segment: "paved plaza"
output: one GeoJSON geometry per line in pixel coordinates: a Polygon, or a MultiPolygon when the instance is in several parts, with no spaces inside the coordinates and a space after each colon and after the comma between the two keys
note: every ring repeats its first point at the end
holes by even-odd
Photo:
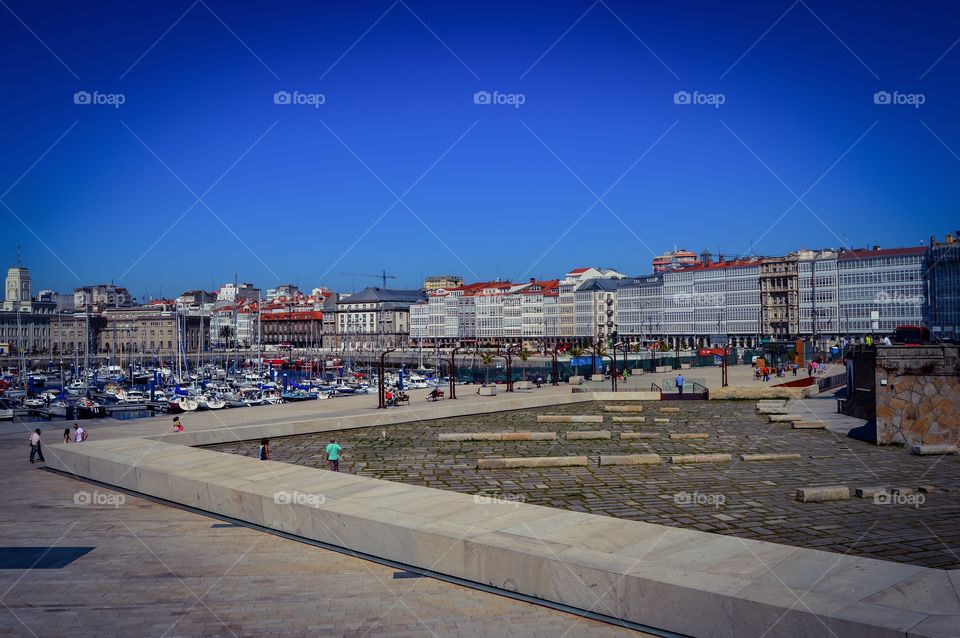
{"type": "MultiPolygon", "coordinates": [[[[346,451],[340,470],[365,476],[597,514],[930,567],[959,568],[960,559],[960,457],[916,457],[897,447],[881,448],[842,436],[830,430],[804,431],[790,429],[789,424],[772,424],[755,414],[753,401],[644,402],[644,423],[619,423],[596,402],[337,432],[336,437],[346,451]],[[845,485],[851,487],[905,487],[932,486],[935,490],[897,504],[857,498],[830,503],[800,503],[794,499],[797,488],[813,485],[845,485]],[[602,429],[612,431],[610,440],[581,440],[529,441],[437,442],[439,432],[521,431],[558,432],[602,429]],[[642,454],[732,453],[732,464],[598,466],[598,455],[642,454]],[[589,466],[476,470],[477,460],[482,458],[588,455],[589,466]],[[604,423],[537,423],[537,414],[604,415],[604,423]],[[800,460],[742,463],[737,455],[745,453],[800,453],[800,460]],[[619,440],[619,432],[649,432],[662,438],[619,440]],[[671,440],[669,433],[707,433],[708,439],[671,440]],[[679,412],[660,412],[661,408],[680,408],[679,412]]],[[[331,435],[317,434],[275,439],[270,443],[273,460],[325,468],[322,452],[331,435]]],[[[255,441],[213,446],[221,452],[256,455],[255,441]]]]}
{"type": "Polygon", "coordinates": [[[8,560],[12,547],[54,548],[50,553],[80,546],[91,550],[60,569],[0,568],[0,636],[34,637],[69,636],[78,638],[207,636],[211,637],[386,636],[638,636],[642,634],[569,614],[429,578],[411,578],[396,569],[164,505],[45,471],[29,462],[25,434],[0,436],[0,469],[5,487],[0,498],[0,547],[8,560]]]}

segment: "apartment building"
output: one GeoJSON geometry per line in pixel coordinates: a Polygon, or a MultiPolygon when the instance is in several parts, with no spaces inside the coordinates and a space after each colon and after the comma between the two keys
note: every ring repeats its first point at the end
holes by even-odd
{"type": "Polygon", "coordinates": [[[922,325],[926,287],[924,278],[927,248],[919,246],[902,248],[845,251],[837,257],[838,286],[837,297],[839,301],[838,331],[820,330],[827,333],[858,336],[876,333],[891,334],[897,326],[922,325]]]}

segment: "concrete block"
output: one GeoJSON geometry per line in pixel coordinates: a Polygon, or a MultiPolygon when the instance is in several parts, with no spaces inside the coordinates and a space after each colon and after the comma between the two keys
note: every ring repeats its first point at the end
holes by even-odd
{"type": "Polygon", "coordinates": [[[478,390],[478,394],[481,396],[496,396],[497,393],[495,385],[491,385],[487,386],[481,386],[478,390]]]}
{"type": "Polygon", "coordinates": [[[661,434],[654,432],[620,432],[620,440],[641,439],[655,439],[662,438],[661,434]]]}
{"type": "Polygon", "coordinates": [[[607,412],[628,413],[632,413],[643,412],[645,406],[639,405],[616,405],[614,406],[603,406],[603,410],[607,412]]]}
{"type": "Polygon", "coordinates": [[[669,462],[676,464],[707,463],[724,463],[732,461],[732,454],[692,454],[688,455],[672,455],[669,462]]]}
{"type": "Polygon", "coordinates": [[[681,409],[678,407],[661,407],[659,410],[660,413],[680,413],[681,409]]]}
{"type": "Polygon", "coordinates": [[[766,407],[762,408],[757,408],[757,412],[761,415],[782,414],[788,414],[788,408],[784,407],[766,407]]]}
{"type": "Polygon", "coordinates": [[[928,455],[953,455],[958,454],[958,448],[956,444],[950,445],[942,444],[940,445],[917,445],[911,447],[911,453],[915,455],[919,455],[923,456],[928,455]]]}
{"type": "Polygon", "coordinates": [[[661,457],[657,454],[636,454],[634,455],[601,455],[599,458],[599,465],[636,465],[661,464],[661,457]]]}
{"type": "Polygon", "coordinates": [[[507,469],[525,467],[554,467],[577,466],[586,466],[589,462],[587,456],[566,456],[564,457],[526,457],[516,458],[482,459],[478,459],[477,469],[507,469]]]}
{"type": "Polygon", "coordinates": [[[818,421],[795,421],[790,424],[793,429],[810,430],[819,430],[826,429],[825,423],[818,421]]]}
{"type": "Polygon", "coordinates": [[[669,366],[656,366],[655,371],[658,373],[664,373],[669,372],[673,370],[673,367],[668,365],[669,366]]]}
{"type": "Polygon", "coordinates": [[[710,435],[707,433],[670,433],[669,438],[675,440],[704,439],[709,439],[710,435]]]}
{"type": "Polygon", "coordinates": [[[745,462],[766,461],[795,460],[801,459],[801,455],[797,453],[760,453],[758,454],[741,454],[740,459],[745,462]]]}
{"type": "Polygon", "coordinates": [[[658,418],[656,417],[653,419],[654,423],[670,423],[670,419],[668,418],[658,418]]]}
{"type": "Polygon", "coordinates": [[[590,377],[591,382],[604,382],[605,380],[604,375],[602,374],[594,374],[590,377]]]}
{"type": "Polygon", "coordinates": [[[598,430],[596,431],[570,431],[566,432],[565,436],[567,440],[586,440],[611,439],[611,432],[606,430],[598,430]]]}
{"type": "Polygon", "coordinates": [[[558,437],[556,432],[532,432],[530,440],[535,441],[550,441],[557,440],[558,437]]]}
{"type": "Polygon", "coordinates": [[[584,378],[581,376],[574,375],[574,376],[569,377],[568,382],[569,385],[582,385],[584,378]]]}
{"type": "Polygon", "coordinates": [[[801,415],[789,414],[771,414],[767,416],[770,423],[785,423],[790,422],[803,421],[804,419],[801,415]]]}
{"type": "Polygon", "coordinates": [[[533,382],[529,381],[517,381],[514,385],[514,390],[532,390],[534,386],[533,382]]]}
{"type": "Polygon", "coordinates": [[[813,487],[801,488],[797,490],[796,499],[802,502],[825,502],[843,500],[848,500],[850,496],[848,487],[844,486],[826,486],[822,487],[813,487]]]}
{"type": "Polygon", "coordinates": [[[537,415],[536,421],[542,423],[602,423],[605,418],[601,415],[537,415]]]}
{"type": "Polygon", "coordinates": [[[646,421],[646,417],[640,416],[614,416],[611,418],[612,422],[629,423],[642,423],[646,421]]]}

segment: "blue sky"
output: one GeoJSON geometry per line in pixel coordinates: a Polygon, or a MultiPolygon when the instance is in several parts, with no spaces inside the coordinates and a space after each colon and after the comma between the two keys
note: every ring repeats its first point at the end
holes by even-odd
{"type": "Polygon", "coordinates": [[[0,12],[3,124],[0,128],[0,253],[10,262],[19,243],[37,287],[67,290],[81,284],[113,280],[138,294],[169,295],[238,278],[266,287],[289,281],[350,291],[376,281],[341,273],[394,273],[394,285],[417,286],[424,275],[450,273],[476,278],[555,277],[580,264],[614,267],[633,274],[647,273],[652,255],[678,246],[727,254],[779,254],[801,247],[915,244],[960,228],[960,123],[955,116],[960,74],[960,8],[953,3],[705,2],[424,2],[142,2],[37,3],[7,0],[0,12]],[[475,104],[478,90],[523,104],[475,104]],[[281,90],[306,104],[275,104],[281,90]],[[78,91],[106,104],[75,104],[78,91]]]}

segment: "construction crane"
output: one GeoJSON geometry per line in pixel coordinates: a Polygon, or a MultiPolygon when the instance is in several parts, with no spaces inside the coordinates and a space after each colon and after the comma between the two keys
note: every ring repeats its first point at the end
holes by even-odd
{"type": "Polygon", "coordinates": [[[387,288],[387,279],[399,279],[399,277],[394,275],[388,275],[383,269],[380,274],[358,273],[339,273],[344,276],[368,277],[380,279],[382,282],[382,288],[387,288]]]}

